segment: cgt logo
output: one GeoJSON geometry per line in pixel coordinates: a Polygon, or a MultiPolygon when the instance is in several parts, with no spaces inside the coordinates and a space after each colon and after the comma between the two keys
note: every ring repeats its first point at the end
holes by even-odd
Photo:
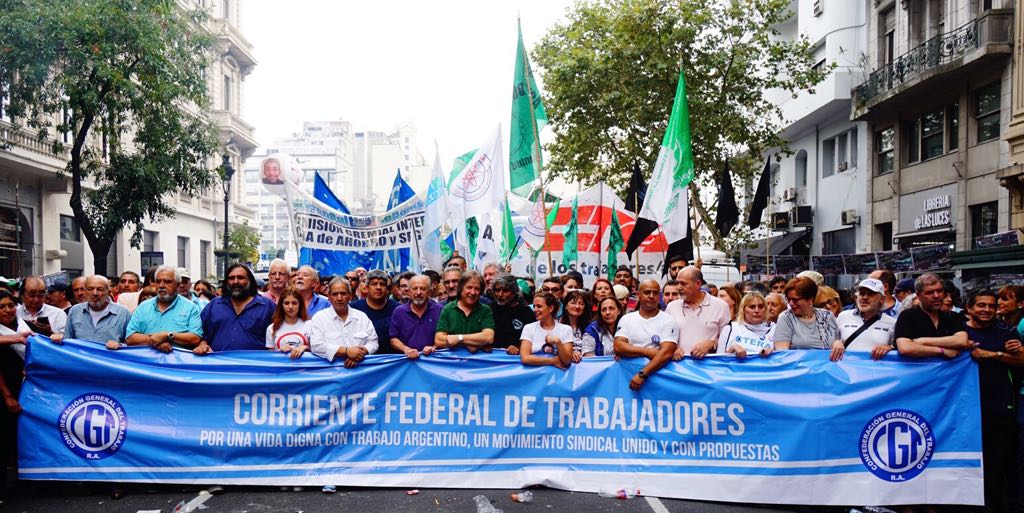
{"type": "Polygon", "coordinates": [[[93,460],[103,459],[116,453],[124,443],[127,424],[124,408],[118,401],[108,395],[97,393],[90,393],[79,396],[66,405],[58,419],[58,424],[64,444],[73,452],[83,458],[93,460]]]}
{"type": "Polygon", "coordinates": [[[860,438],[860,451],[862,462],[874,475],[886,481],[895,482],[907,481],[917,476],[925,469],[932,458],[935,442],[930,424],[919,415],[908,410],[894,409],[878,414],[865,427],[860,438]]]}

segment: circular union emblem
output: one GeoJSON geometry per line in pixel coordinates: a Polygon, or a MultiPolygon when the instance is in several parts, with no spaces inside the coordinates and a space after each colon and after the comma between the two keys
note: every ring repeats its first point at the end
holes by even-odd
{"type": "Polygon", "coordinates": [[[472,201],[481,197],[489,190],[491,183],[491,168],[492,164],[491,159],[485,155],[473,162],[467,167],[459,178],[456,187],[456,196],[468,201],[472,201]]]}
{"type": "Polygon", "coordinates": [[[659,335],[656,334],[651,336],[651,342],[656,345],[660,346],[661,339],[659,335]]]}
{"type": "Polygon", "coordinates": [[[860,439],[860,453],[863,464],[875,475],[881,479],[890,482],[898,482],[907,481],[919,475],[928,465],[933,455],[935,441],[930,423],[918,414],[908,410],[894,409],[878,414],[867,423],[862,432],[860,439]]]}
{"type": "Polygon", "coordinates": [[[513,329],[516,330],[521,330],[524,326],[522,321],[518,319],[513,319],[512,324],[513,329]]]}
{"type": "Polygon", "coordinates": [[[124,408],[116,399],[102,393],[87,393],[76,398],[66,405],[58,419],[58,424],[64,445],[80,457],[91,460],[99,460],[115,454],[121,447],[125,440],[127,423],[124,408]]]}

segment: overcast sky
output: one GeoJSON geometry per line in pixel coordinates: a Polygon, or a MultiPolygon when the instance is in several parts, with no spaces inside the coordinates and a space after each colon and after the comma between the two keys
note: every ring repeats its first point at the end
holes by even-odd
{"type": "Polygon", "coordinates": [[[529,51],[554,23],[563,21],[571,0],[525,0],[513,2],[455,0],[430,2],[406,0],[361,1],[293,0],[286,5],[272,0],[256,0],[243,3],[242,32],[253,45],[257,66],[245,81],[243,117],[255,126],[257,139],[265,146],[280,138],[301,131],[302,121],[344,119],[353,122],[355,130],[391,131],[399,121],[414,121],[419,131],[419,145],[428,164],[434,157],[433,140],[437,140],[446,168],[455,156],[478,146],[500,121],[507,151],[516,33],[517,12],[522,18],[524,38],[529,51]]]}

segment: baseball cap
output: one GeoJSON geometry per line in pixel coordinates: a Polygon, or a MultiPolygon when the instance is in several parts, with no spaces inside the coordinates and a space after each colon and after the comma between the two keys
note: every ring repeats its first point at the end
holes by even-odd
{"type": "Polygon", "coordinates": [[[626,299],[629,295],[629,289],[621,284],[613,285],[613,290],[617,299],[621,300],[626,299]]]}
{"type": "Polygon", "coordinates": [[[177,267],[177,272],[180,278],[185,279],[187,279],[191,280],[190,273],[187,269],[183,267],[179,267],[178,269],[177,267]]]}
{"type": "Polygon", "coordinates": [[[899,280],[894,289],[894,292],[914,292],[914,278],[905,278],[900,280],[899,280]]]}
{"type": "Polygon", "coordinates": [[[882,282],[877,279],[869,278],[863,280],[858,284],[856,288],[859,289],[864,288],[876,293],[880,294],[884,292],[884,286],[882,282]]]}
{"type": "Polygon", "coordinates": [[[46,292],[66,292],[69,288],[65,282],[61,281],[57,281],[48,286],[46,292]]]}
{"type": "Polygon", "coordinates": [[[816,285],[819,286],[823,285],[824,281],[823,275],[815,271],[801,271],[796,277],[805,277],[810,279],[815,282],[816,285]]]}

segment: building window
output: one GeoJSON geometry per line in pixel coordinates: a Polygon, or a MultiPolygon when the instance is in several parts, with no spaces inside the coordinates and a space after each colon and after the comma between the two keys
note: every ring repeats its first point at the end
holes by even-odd
{"type": "Polygon", "coordinates": [[[210,256],[211,242],[202,240],[200,242],[200,278],[205,280],[208,275],[209,277],[208,267],[208,263],[210,256]]]}
{"type": "Polygon", "coordinates": [[[894,58],[895,44],[894,46],[895,34],[895,12],[894,8],[890,8],[880,15],[879,27],[884,28],[880,32],[878,54],[880,60],[878,64],[879,67],[892,63],[894,58]]]}
{"type": "Polygon", "coordinates": [[[857,164],[858,140],[857,129],[853,129],[848,132],[849,136],[849,166],[852,170],[852,168],[856,168],[857,164]]]}
{"type": "Polygon", "coordinates": [[[996,82],[979,89],[974,93],[974,99],[975,113],[977,128],[977,142],[979,143],[998,138],[1000,134],[1000,84],[996,82]]]}
{"type": "Polygon", "coordinates": [[[959,141],[959,103],[954,103],[947,108],[949,113],[948,118],[949,131],[948,140],[948,146],[950,151],[954,151],[958,149],[959,141]]]}
{"type": "Polygon", "coordinates": [[[835,163],[836,147],[834,138],[823,140],[822,151],[822,178],[832,176],[835,172],[835,163]]]}
{"type": "Polygon", "coordinates": [[[971,219],[971,248],[976,247],[975,238],[987,235],[991,235],[997,233],[998,229],[998,202],[989,202],[969,207],[971,219]]]}
{"type": "Polygon", "coordinates": [[[876,133],[877,175],[886,174],[894,171],[894,145],[895,133],[894,128],[890,127],[876,133]]]}
{"type": "Polygon", "coordinates": [[[230,75],[224,75],[223,88],[223,110],[228,111],[232,111],[232,79],[230,75]]]}
{"type": "Polygon", "coordinates": [[[924,114],[921,119],[921,138],[922,160],[926,160],[940,156],[944,153],[944,113],[943,109],[940,109],[924,114]]]}
{"type": "Polygon", "coordinates": [[[801,150],[797,153],[796,160],[795,183],[796,187],[807,187],[807,153],[805,150],[801,150]]]}
{"type": "Polygon", "coordinates": [[[75,218],[71,216],[60,215],[60,239],[68,241],[81,242],[81,235],[75,218]]]}
{"type": "Polygon", "coordinates": [[[157,232],[149,230],[143,230],[143,245],[142,250],[147,252],[151,252],[156,251],[155,247],[156,248],[158,236],[157,232]]]}
{"type": "Polygon", "coordinates": [[[231,14],[231,0],[221,0],[223,9],[222,8],[222,13],[225,20],[230,20],[231,14]]]}
{"type": "Polygon", "coordinates": [[[188,268],[188,260],[187,262],[188,252],[189,238],[185,237],[177,236],[177,266],[188,268]]]}
{"type": "Polygon", "coordinates": [[[882,223],[875,225],[876,248],[880,251],[892,251],[892,237],[893,233],[892,226],[892,222],[882,223]]]}
{"type": "Polygon", "coordinates": [[[926,113],[904,124],[904,134],[906,146],[907,163],[913,163],[927,160],[942,156],[948,151],[954,151],[959,144],[954,144],[958,137],[958,124],[956,120],[959,111],[957,103],[946,107],[939,108],[926,113]],[[948,131],[949,137],[944,136],[948,131]]]}
{"type": "Polygon", "coordinates": [[[842,254],[856,254],[855,233],[855,228],[847,228],[823,233],[823,254],[829,255],[842,254]]]}
{"type": "Polygon", "coordinates": [[[920,159],[920,119],[915,119],[904,123],[903,128],[903,135],[906,141],[906,148],[907,162],[910,163],[918,162],[920,159]]]}

